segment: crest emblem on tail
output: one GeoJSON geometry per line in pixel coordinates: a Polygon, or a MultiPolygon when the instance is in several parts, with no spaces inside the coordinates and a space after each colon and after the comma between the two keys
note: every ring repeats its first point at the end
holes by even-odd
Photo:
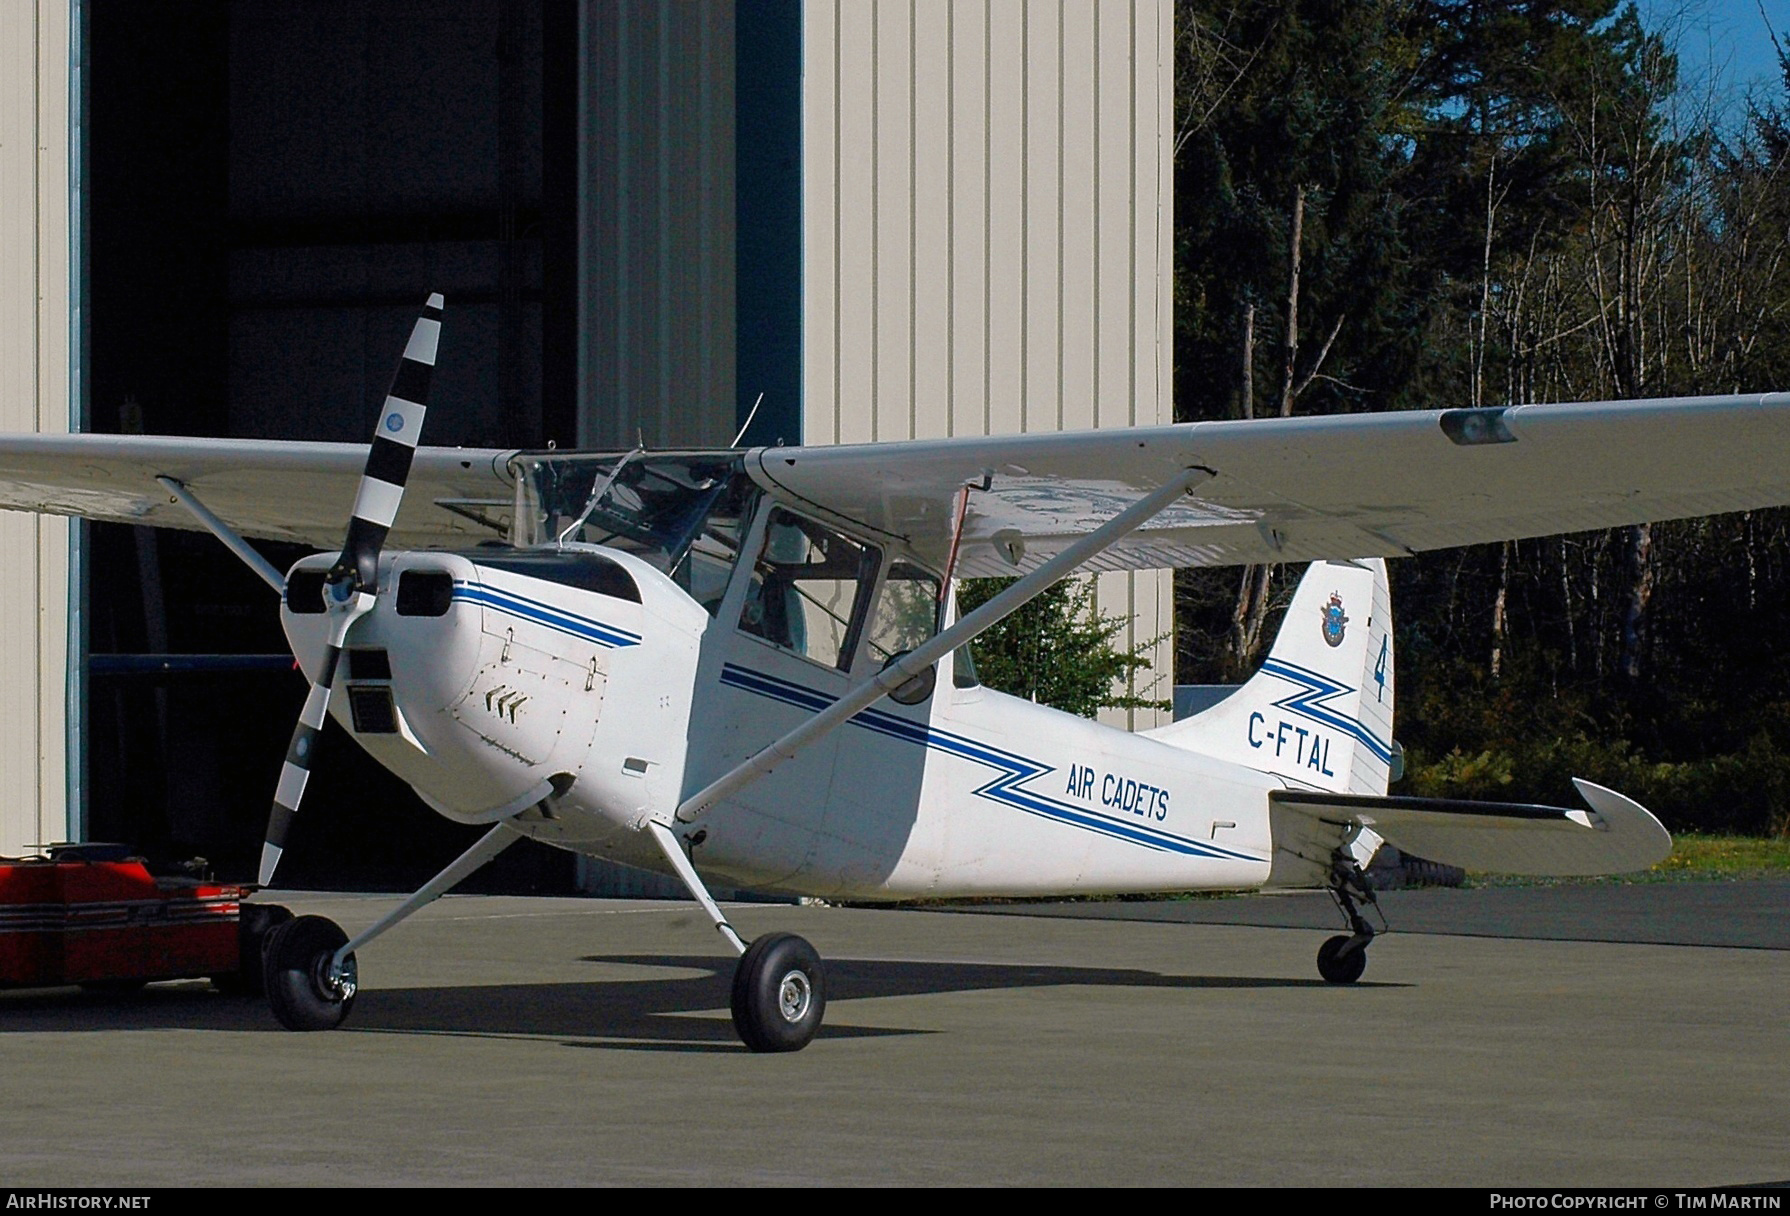
{"type": "Polygon", "coordinates": [[[1321,630],[1323,638],[1327,645],[1334,647],[1340,646],[1345,637],[1345,627],[1349,619],[1344,612],[1343,602],[1339,594],[1332,592],[1328,601],[1321,611],[1321,630]]]}

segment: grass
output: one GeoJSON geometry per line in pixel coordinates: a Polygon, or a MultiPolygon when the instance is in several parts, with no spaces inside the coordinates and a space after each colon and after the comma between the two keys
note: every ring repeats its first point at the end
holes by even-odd
{"type": "Polygon", "coordinates": [[[1671,856],[1651,869],[1650,874],[1721,879],[1757,877],[1790,873],[1790,837],[1756,838],[1685,833],[1675,836],[1671,856]]]}
{"type": "Polygon", "coordinates": [[[1674,835],[1672,853],[1663,861],[1643,872],[1590,878],[1534,878],[1468,872],[1468,887],[1496,886],[1677,881],[1730,881],[1790,875],[1790,837],[1741,837],[1687,832],[1674,835]]]}

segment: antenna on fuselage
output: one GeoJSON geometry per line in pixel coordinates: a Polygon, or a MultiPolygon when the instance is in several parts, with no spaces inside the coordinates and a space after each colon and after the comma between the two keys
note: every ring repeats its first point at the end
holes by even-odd
{"type": "Polygon", "coordinates": [[[748,415],[747,419],[740,429],[730,447],[738,448],[742,439],[749,429],[764,398],[764,392],[761,391],[748,415]]]}

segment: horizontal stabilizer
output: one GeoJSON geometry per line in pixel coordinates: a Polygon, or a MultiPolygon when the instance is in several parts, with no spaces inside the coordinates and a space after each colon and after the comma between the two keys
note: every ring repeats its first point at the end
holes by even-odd
{"type": "MultiPolygon", "coordinates": [[[[1539,805],[1281,790],[1269,794],[1279,838],[1281,817],[1291,814],[1319,822],[1341,833],[1356,825],[1369,829],[1402,851],[1466,869],[1502,874],[1536,876],[1581,876],[1622,873],[1646,869],[1668,857],[1672,837],[1651,813],[1624,795],[1577,778],[1573,783],[1591,809],[1577,810],[1539,805]]],[[[1310,836],[1313,824],[1305,824],[1303,834],[1310,836]]]]}

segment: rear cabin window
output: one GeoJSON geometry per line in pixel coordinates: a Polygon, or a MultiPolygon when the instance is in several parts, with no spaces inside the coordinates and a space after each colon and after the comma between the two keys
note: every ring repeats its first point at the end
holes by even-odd
{"type": "Polygon", "coordinates": [[[896,655],[912,650],[931,638],[938,631],[941,608],[939,579],[936,575],[904,561],[893,561],[890,566],[866,628],[866,641],[870,658],[879,667],[896,655]]]}

